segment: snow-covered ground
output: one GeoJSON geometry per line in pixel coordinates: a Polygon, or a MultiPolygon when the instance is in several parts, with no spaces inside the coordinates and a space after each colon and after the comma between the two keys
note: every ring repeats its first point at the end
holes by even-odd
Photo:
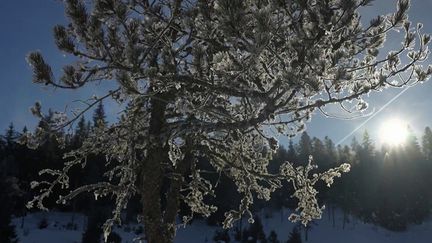
{"type": "MultiPolygon", "coordinates": [[[[342,229],[342,213],[336,212],[335,228],[332,221],[325,214],[322,220],[316,221],[308,233],[308,243],[362,243],[366,242],[371,243],[415,243],[432,242],[432,219],[420,225],[411,226],[406,232],[392,232],[370,224],[366,224],[354,219],[350,219],[350,222],[346,224],[345,229],[342,229]]],[[[12,222],[16,225],[16,229],[20,243],[80,243],[82,235],[87,225],[87,219],[83,214],[78,214],[55,212],[39,212],[27,215],[24,219],[24,226],[22,227],[22,218],[14,218],[12,222]],[[43,229],[39,229],[39,225],[45,218],[48,226],[43,229]]],[[[181,227],[178,230],[175,242],[188,243],[196,243],[213,242],[214,231],[221,228],[206,225],[204,221],[199,220],[195,220],[193,224],[185,228],[181,227]]],[[[284,243],[295,225],[286,220],[291,212],[287,210],[273,212],[261,212],[260,215],[267,237],[272,229],[276,232],[280,241],[284,243]]],[[[139,226],[134,224],[129,224],[113,230],[122,237],[122,242],[127,243],[132,243],[136,235],[134,233],[139,226]]],[[[243,220],[243,227],[247,228],[248,224],[246,220],[243,220]]],[[[305,232],[302,231],[303,242],[305,242],[305,232]]]]}
{"type": "Polygon", "coordinates": [[[84,231],[87,224],[87,217],[81,214],[77,214],[56,212],[38,212],[30,214],[25,217],[23,223],[23,218],[14,218],[12,221],[16,228],[16,232],[19,238],[19,243],[80,243],[84,231]],[[48,226],[43,229],[39,229],[39,225],[45,218],[48,226]]]}

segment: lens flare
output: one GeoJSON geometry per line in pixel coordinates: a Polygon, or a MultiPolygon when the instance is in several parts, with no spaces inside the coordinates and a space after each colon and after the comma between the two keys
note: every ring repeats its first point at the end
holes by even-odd
{"type": "Polygon", "coordinates": [[[408,133],[407,128],[407,124],[402,121],[399,119],[392,119],[385,121],[381,126],[379,133],[379,137],[380,137],[382,143],[390,145],[399,145],[404,143],[406,139],[408,133]]]}

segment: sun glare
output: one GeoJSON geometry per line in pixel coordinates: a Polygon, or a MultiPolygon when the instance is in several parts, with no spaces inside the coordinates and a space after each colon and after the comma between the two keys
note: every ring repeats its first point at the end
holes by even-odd
{"type": "Polygon", "coordinates": [[[383,143],[391,145],[399,145],[404,143],[407,136],[407,124],[406,124],[402,121],[398,119],[392,119],[386,121],[382,123],[379,136],[382,142],[383,143]]]}

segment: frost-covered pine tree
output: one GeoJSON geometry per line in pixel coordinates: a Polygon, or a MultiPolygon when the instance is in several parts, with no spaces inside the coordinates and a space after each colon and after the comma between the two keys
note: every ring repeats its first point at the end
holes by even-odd
{"type": "MultiPolygon", "coordinates": [[[[75,189],[59,197],[58,203],[63,203],[84,192],[93,192],[96,198],[109,195],[115,202],[113,217],[104,224],[105,235],[109,234],[112,225],[120,222],[120,213],[134,194],[142,199],[142,214],[138,217],[145,227],[145,236],[148,242],[172,242],[176,231],[176,219],[180,203],[186,203],[193,213],[207,216],[216,210],[214,206],[206,204],[204,199],[213,195],[214,185],[206,179],[206,171],[201,171],[198,158],[206,158],[217,173],[223,173],[234,181],[242,198],[237,210],[227,212],[223,227],[229,227],[244,214],[252,215],[249,209],[255,197],[268,200],[272,192],[279,188],[283,180],[291,181],[296,191],[293,195],[298,199],[298,213],[291,216],[291,220],[306,223],[321,216],[322,210],[315,197],[317,193],[313,186],[319,179],[330,185],[335,177],[349,170],[347,163],[323,173],[316,173],[311,159],[302,162],[305,166],[294,167],[291,161],[283,164],[277,174],[267,172],[268,161],[279,144],[274,134],[292,136],[305,129],[304,124],[316,110],[326,114],[325,107],[329,104],[336,104],[349,112],[361,111],[367,107],[361,96],[388,87],[400,87],[426,80],[432,72],[432,68],[423,68],[420,63],[427,59],[430,36],[421,32],[421,24],[412,26],[407,17],[409,0],[398,0],[396,13],[376,17],[368,22],[361,18],[358,10],[370,4],[370,0],[140,0],[65,0],[66,14],[69,20],[68,26],[54,26],[55,42],[60,50],[76,60],[63,68],[63,75],[55,77],[50,66],[38,52],[30,53],[27,58],[34,71],[33,82],[64,89],[78,89],[94,82],[109,83],[118,87],[101,96],[91,98],[81,112],[54,113],[50,129],[39,128],[34,134],[27,134],[20,140],[35,148],[46,132],[72,125],[82,115],[103,100],[112,99],[124,109],[118,122],[94,129],[80,148],[65,155],[69,160],[63,170],[46,169],[41,173],[53,174],[53,181],[33,182],[31,186],[40,188],[40,194],[28,204],[43,208],[43,200],[50,195],[55,187],[68,188],[68,170],[75,165],[85,167],[88,155],[94,153],[105,154],[108,163],[105,181],[75,189]],[[401,35],[402,43],[389,53],[378,53],[390,31],[401,35]]],[[[43,120],[41,106],[38,102],[31,111],[43,120]]]]}

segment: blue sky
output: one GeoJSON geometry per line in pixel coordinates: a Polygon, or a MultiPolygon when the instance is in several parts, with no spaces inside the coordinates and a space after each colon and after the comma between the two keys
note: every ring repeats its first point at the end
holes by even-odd
{"type": "MultiPolygon", "coordinates": [[[[52,108],[56,110],[62,110],[66,107],[76,107],[79,103],[70,101],[89,99],[93,94],[98,95],[108,88],[91,86],[85,89],[75,90],[64,90],[45,87],[32,83],[32,72],[24,57],[30,52],[37,50],[41,51],[46,59],[53,67],[54,72],[59,71],[64,64],[68,64],[69,61],[62,52],[58,51],[55,45],[52,33],[53,25],[66,23],[63,4],[60,0],[21,0],[17,1],[0,1],[0,29],[2,33],[0,41],[0,129],[5,128],[12,121],[18,130],[26,125],[32,129],[38,121],[30,114],[29,109],[36,101],[40,101],[44,109],[52,108]]],[[[116,117],[114,110],[107,105],[106,109],[109,117],[116,117]]]]}
{"type": "MultiPolygon", "coordinates": [[[[56,0],[1,0],[0,5],[0,28],[1,32],[0,43],[0,129],[6,129],[7,125],[12,121],[19,130],[25,125],[32,127],[38,122],[29,112],[29,107],[33,105],[35,101],[40,101],[44,108],[50,108],[61,110],[67,105],[72,106],[78,104],[70,101],[89,98],[93,94],[102,94],[106,87],[92,86],[86,89],[73,91],[55,90],[31,83],[31,71],[24,57],[31,51],[40,50],[56,71],[69,61],[55,46],[52,35],[52,29],[55,24],[66,23],[62,1],[56,0]]],[[[411,88],[364,126],[368,130],[372,137],[378,141],[378,129],[384,121],[392,117],[398,117],[410,124],[414,131],[421,133],[425,126],[432,126],[432,80],[425,83],[411,88]]],[[[322,138],[327,134],[336,142],[348,134],[366,119],[344,120],[325,118],[317,113],[308,124],[307,133],[322,138]]],[[[424,31],[432,34],[432,17],[430,13],[432,6],[432,0],[413,0],[409,14],[412,22],[424,22],[424,31]]],[[[374,4],[363,11],[366,18],[375,16],[381,13],[386,13],[395,9],[395,0],[377,0],[374,4]]],[[[365,99],[370,102],[370,108],[377,110],[398,93],[401,89],[388,89],[381,93],[372,94],[365,99]]],[[[109,117],[114,120],[116,116],[116,109],[107,104],[106,111],[109,117]]],[[[397,44],[398,40],[393,40],[389,38],[389,45],[397,44]]],[[[359,133],[362,133],[364,129],[360,129],[359,133]]],[[[350,143],[350,137],[346,142],[350,143]]],[[[280,138],[285,142],[285,138],[280,138]]]]}

